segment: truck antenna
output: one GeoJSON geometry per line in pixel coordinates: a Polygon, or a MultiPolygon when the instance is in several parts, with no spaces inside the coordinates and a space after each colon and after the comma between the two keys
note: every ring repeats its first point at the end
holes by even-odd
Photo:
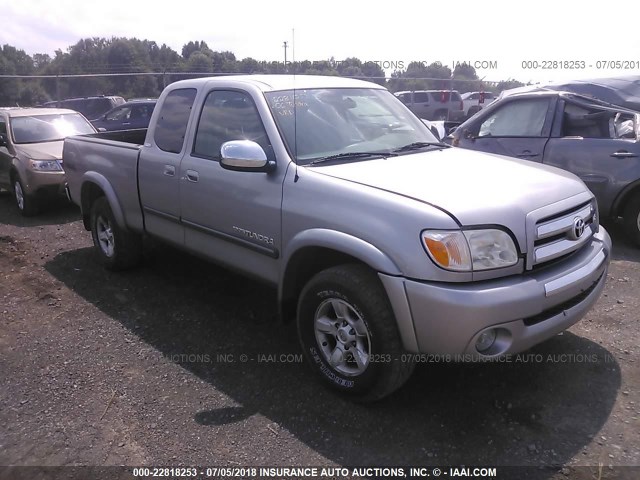
{"type": "MultiPolygon", "coordinates": [[[[296,71],[295,60],[295,30],[293,27],[292,32],[292,56],[293,78],[293,102],[294,124],[294,145],[295,167],[294,184],[299,180],[298,171],[298,166],[297,143],[298,142],[297,135],[297,119],[296,98],[296,94],[295,75],[296,71]]],[[[286,69],[286,63],[285,66],[286,69]]]]}

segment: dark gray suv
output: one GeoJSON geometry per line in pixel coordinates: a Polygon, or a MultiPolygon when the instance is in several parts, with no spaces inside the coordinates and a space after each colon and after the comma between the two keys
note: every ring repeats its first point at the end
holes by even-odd
{"type": "Polygon", "coordinates": [[[125,103],[124,97],[119,96],[90,96],[92,97],[73,98],[57,101],[47,102],[42,106],[50,108],[63,108],[77,111],[90,120],[96,119],[118,105],[125,103]]]}
{"type": "Polygon", "coordinates": [[[454,146],[515,157],[565,169],[579,176],[594,194],[597,199],[600,215],[614,219],[622,216],[629,238],[640,247],[640,114],[633,110],[617,106],[575,93],[544,90],[509,95],[495,101],[458,127],[449,139],[454,146]]]}

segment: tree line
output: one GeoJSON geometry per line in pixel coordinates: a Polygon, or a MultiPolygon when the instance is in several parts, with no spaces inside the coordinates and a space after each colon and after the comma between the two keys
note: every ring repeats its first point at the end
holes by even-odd
{"type": "Polygon", "coordinates": [[[385,72],[377,62],[364,62],[354,56],[338,62],[333,58],[323,61],[298,61],[294,62],[260,61],[250,57],[239,60],[231,51],[214,51],[203,41],[191,41],[184,45],[180,54],[165,44],[160,46],[154,41],[114,37],[110,39],[96,37],[83,39],[68,48],[66,52],[57,49],[53,57],[47,54],[30,55],[6,43],[0,49],[0,77],[0,106],[28,106],[65,98],[98,95],[119,95],[126,98],[141,97],[157,97],[167,84],[181,79],[226,73],[245,74],[268,73],[288,73],[345,76],[366,79],[385,86],[392,91],[427,89],[454,89],[461,92],[482,90],[496,92],[524,85],[512,79],[495,83],[484,82],[479,79],[474,68],[466,64],[457,65],[453,70],[437,61],[428,65],[423,62],[411,62],[403,69],[394,71],[389,78],[385,78],[385,72]]]}

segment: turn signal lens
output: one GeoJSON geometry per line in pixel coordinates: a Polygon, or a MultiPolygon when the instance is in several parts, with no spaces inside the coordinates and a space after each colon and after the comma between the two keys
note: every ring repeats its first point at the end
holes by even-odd
{"type": "Polygon", "coordinates": [[[424,243],[427,251],[434,262],[445,269],[459,271],[471,271],[471,259],[468,244],[462,232],[458,231],[451,232],[441,231],[427,231],[422,234],[424,243]]]}

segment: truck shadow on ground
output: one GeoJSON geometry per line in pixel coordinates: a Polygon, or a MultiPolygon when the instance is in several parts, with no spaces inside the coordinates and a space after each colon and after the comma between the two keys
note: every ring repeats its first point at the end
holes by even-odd
{"type": "Polygon", "coordinates": [[[79,208],[62,197],[53,199],[41,205],[40,211],[36,216],[30,217],[25,217],[20,214],[16,205],[12,193],[4,190],[0,192],[0,222],[20,227],[28,227],[48,225],[57,225],[66,224],[77,221],[81,218],[79,208]]]}
{"type": "MultiPolygon", "coordinates": [[[[621,383],[621,372],[613,355],[590,340],[566,332],[528,352],[501,362],[478,364],[453,364],[437,358],[418,365],[414,375],[401,391],[376,404],[364,406],[341,399],[320,385],[305,364],[297,361],[256,362],[258,355],[294,356],[300,354],[293,325],[281,325],[276,319],[275,290],[172,249],[163,247],[142,268],[121,274],[108,273],[93,261],[93,252],[88,248],[60,253],[45,268],[60,281],[169,359],[174,358],[185,369],[232,398],[239,406],[220,408],[205,408],[193,412],[193,421],[201,425],[224,425],[241,421],[259,412],[331,461],[344,465],[561,465],[582,451],[607,421],[621,383]],[[179,361],[192,355],[233,354],[235,362],[216,364],[179,361]],[[125,291],[129,303],[117,299],[125,291]],[[238,361],[240,354],[247,355],[248,362],[238,361]]],[[[546,470],[537,470],[526,478],[548,478],[551,474],[546,470]]]]}

